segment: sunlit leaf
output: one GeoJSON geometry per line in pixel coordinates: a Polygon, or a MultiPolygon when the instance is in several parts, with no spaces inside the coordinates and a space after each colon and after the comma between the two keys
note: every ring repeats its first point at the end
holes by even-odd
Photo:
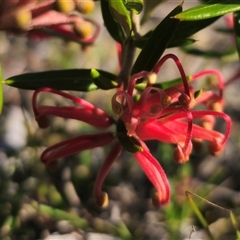
{"type": "Polygon", "coordinates": [[[111,80],[107,78],[97,70],[96,69],[92,69],[90,74],[92,78],[94,83],[95,83],[95,85],[101,89],[107,90],[110,89],[117,88],[119,86],[116,81],[109,81],[111,80]]]}
{"type": "MultiPolygon", "coordinates": [[[[181,21],[178,25],[178,26],[173,36],[167,46],[167,48],[174,47],[182,46],[186,46],[191,44],[195,42],[195,40],[190,38],[188,38],[197,32],[205,28],[215,22],[219,17],[215,17],[215,18],[206,19],[197,21],[181,21]]],[[[144,48],[143,47],[151,35],[153,31],[153,29],[146,33],[146,34],[139,38],[134,40],[135,47],[136,46],[140,48],[144,48]]]]}
{"type": "MultiPolygon", "coordinates": [[[[56,70],[41,72],[30,73],[26,73],[14,76],[7,79],[3,81],[7,85],[18,88],[25,89],[35,90],[42,87],[47,87],[54,88],[60,90],[67,90],[86,91],[90,91],[98,89],[99,87],[95,85],[93,80],[91,76],[91,69],[68,69],[66,70],[56,70]]],[[[108,72],[101,70],[96,70],[106,79],[104,80],[112,83],[112,81],[116,80],[116,76],[108,72]]]]}
{"type": "Polygon", "coordinates": [[[216,17],[214,18],[207,19],[196,21],[180,21],[180,22],[169,44],[170,46],[171,42],[179,41],[177,40],[180,39],[188,38],[199,31],[209,26],[216,21],[220,17],[216,17]]]}
{"type": "Polygon", "coordinates": [[[120,24],[115,20],[110,11],[109,5],[107,0],[101,0],[101,6],[102,16],[104,21],[104,25],[113,39],[118,42],[121,43],[122,43],[127,39],[123,30],[120,24]]]}
{"type": "Polygon", "coordinates": [[[122,27],[125,33],[127,38],[130,36],[131,31],[132,27],[132,23],[131,20],[130,15],[124,3],[123,4],[123,0],[117,0],[119,1],[113,0],[108,0],[110,11],[112,15],[115,19],[122,27]]]}
{"type": "Polygon", "coordinates": [[[240,10],[240,1],[238,0],[223,0],[219,1],[213,0],[195,7],[191,8],[176,15],[175,18],[179,19],[180,20],[188,21],[201,20],[215,17],[224,15],[228,13],[235,12],[240,10]]]}

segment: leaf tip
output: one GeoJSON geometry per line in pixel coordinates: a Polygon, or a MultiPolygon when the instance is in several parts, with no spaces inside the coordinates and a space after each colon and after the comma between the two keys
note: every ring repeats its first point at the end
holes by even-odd
{"type": "Polygon", "coordinates": [[[92,68],[90,74],[91,77],[94,78],[94,79],[99,77],[100,75],[100,74],[96,69],[92,68]]]}

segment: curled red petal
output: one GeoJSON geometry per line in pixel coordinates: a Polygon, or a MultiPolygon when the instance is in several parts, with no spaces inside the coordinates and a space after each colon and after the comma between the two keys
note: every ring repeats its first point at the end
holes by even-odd
{"type": "Polygon", "coordinates": [[[114,120],[107,114],[102,110],[98,108],[96,108],[93,110],[83,108],[79,107],[60,107],[46,106],[42,106],[38,108],[39,113],[36,118],[37,121],[39,117],[42,121],[41,117],[43,116],[47,117],[48,116],[56,116],[64,118],[74,119],[85,122],[95,127],[102,128],[106,128],[110,126],[114,123],[114,120]]]}
{"type": "Polygon", "coordinates": [[[143,142],[141,142],[144,150],[142,152],[138,152],[134,154],[135,157],[138,162],[154,186],[157,191],[158,195],[154,195],[153,201],[155,205],[157,204],[160,206],[165,205],[169,202],[170,198],[170,188],[168,180],[166,175],[164,171],[158,161],[152,156],[147,147],[143,142]],[[156,203],[156,196],[158,197],[158,201],[156,203]]]}
{"type": "Polygon", "coordinates": [[[42,154],[41,157],[41,161],[48,166],[52,164],[52,162],[60,158],[69,156],[75,154],[84,150],[91,149],[96,147],[103,146],[108,144],[114,139],[114,135],[111,133],[108,132],[104,133],[98,133],[90,135],[84,135],[80,136],[67,140],[61,142],[53,145],[45,150],[42,154]]]}
{"type": "Polygon", "coordinates": [[[180,61],[176,55],[169,53],[171,54],[167,54],[161,58],[157,64],[155,66],[153,70],[153,72],[158,73],[163,64],[169,59],[172,59],[175,63],[178,69],[181,76],[184,88],[184,93],[190,97],[191,97],[190,94],[188,81],[184,70],[182,65],[180,61]]]}
{"type": "Polygon", "coordinates": [[[116,121],[112,117],[99,108],[96,107],[92,104],[80,98],[73,96],[69,94],[55,89],[47,88],[40,88],[34,92],[32,100],[33,109],[36,120],[39,124],[41,126],[47,127],[46,121],[48,116],[56,116],[65,118],[69,118],[78,120],[83,121],[95,127],[104,128],[108,127],[116,121]],[[61,107],[47,106],[43,106],[37,107],[37,95],[42,92],[48,92],[56,94],[71,100],[79,106],[65,106],[61,107]]]}

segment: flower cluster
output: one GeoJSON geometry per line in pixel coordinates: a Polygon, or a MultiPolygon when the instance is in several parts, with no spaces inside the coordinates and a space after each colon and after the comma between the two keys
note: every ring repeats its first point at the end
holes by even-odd
{"type": "Polygon", "coordinates": [[[28,33],[29,36],[35,40],[47,37],[50,35],[58,36],[65,39],[75,41],[82,44],[90,44],[94,42],[99,33],[99,25],[93,20],[81,17],[79,13],[88,14],[94,9],[94,0],[67,0],[69,1],[61,0],[46,0],[42,1],[30,0],[15,0],[13,1],[5,0],[0,1],[0,30],[16,33],[28,33]]]}
{"type": "Polygon", "coordinates": [[[205,140],[209,142],[209,150],[211,154],[216,155],[223,149],[229,136],[231,128],[231,119],[222,112],[223,99],[222,101],[223,83],[221,75],[215,70],[206,70],[189,77],[186,77],[184,70],[178,58],[172,54],[167,54],[159,61],[151,72],[144,71],[133,75],[130,80],[127,91],[118,90],[112,97],[112,109],[116,116],[114,118],[102,110],[94,106],[90,103],[82,99],[61,91],[48,88],[42,88],[35,91],[33,98],[33,108],[36,120],[40,127],[47,127],[49,124],[48,116],[54,116],[75,119],[85,122],[97,128],[107,128],[112,125],[116,126],[116,132],[107,131],[88,135],[82,135],[56,144],[46,149],[41,156],[41,160],[46,166],[50,166],[53,162],[60,158],[68,156],[87,149],[112,144],[111,149],[106,158],[99,172],[95,183],[94,194],[97,204],[101,206],[106,206],[108,201],[107,194],[101,190],[105,178],[110,168],[123,149],[132,153],[156,189],[156,192],[152,198],[154,205],[160,206],[168,203],[170,198],[170,186],[166,175],[159,162],[150,152],[144,141],[155,140],[176,145],[173,154],[173,158],[176,162],[181,163],[188,161],[193,148],[194,141],[201,142],[205,140]],[[173,59],[179,70],[181,77],[181,81],[169,87],[159,88],[156,83],[157,75],[163,64],[168,59],[173,59]],[[48,106],[37,106],[37,95],[42,92],[47,92],[59,95],[74,102],[75,106],[62,107],[48,106]],[[219,92],[207,91],[195,91],[191,85],[196,79],[209,74],[216,75],[219,80],[219,92]],[[225,134],[213,130],[216,117],[224,119],[226,123],[226,127],[225,134]],[[136,93],[139,85],[145,86],[136,93]]]}

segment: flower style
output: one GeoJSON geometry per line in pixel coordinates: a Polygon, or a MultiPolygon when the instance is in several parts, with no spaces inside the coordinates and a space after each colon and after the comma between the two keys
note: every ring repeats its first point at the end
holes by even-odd
{"type": "Polygon", "coordinates": [[[2,0],[0,4],[1,9],[0,12],[0,30],[16,33],[27,33],[29,37],[36,40],[48,37],[51,35],[57,36],[65,39],[74,41],[84,45],[93,43],[99,34],[100,28],[98,24],[93,20],[81,17],[79,14],[71,14],[75,10],[82,13],[88,13],[87,10],[93,10],[94,4],[92,0],[85,1],[85,11],[80,5],[83,1],[71,0],[66,1],[64,0],[46,0],[42,1],[30,0],[16,0],[12,1],[6,0],[2,0]],[[90,4],[90,9],[88,5],[90,4]]]}
{"type": "Polygon", "coordinates": [[[211,154],[216,155],[223,149],[229,136],[231,128],[231,121],[229,117],[221,111],[221,107],[216,109],[219,111],[213,110],[216,104],[219,106],[223,104],[222,97],[223,83],[221,75],[215,70],[207,70],[196,74],[187,79],[182,66],[178,58],[172,54],[168,54],[158,61],[152,72],[141,72],[133,75],[130,80],[127,91],[117,91],[112,98],[112,109],[117,117],[117,120],[102,110],[94,106],[90,103],[82,99],[61,91],[48,88],[41,88],[34,92],[33,99],[33,108],[36,120],[41,128],[49,125],[48,117],[51,115],[66,118],[76,119],[87,123],[97,128],[107,128],[112,125],[116,125],[116,131],[113,133],[109,131],[86,135],[79,136],[56,144],[48,148],[42,153],[41,158],[42,162],[47,166],[49,166],[60,157],[65,157],[87,149],[106,145],[111,143],[112,147],[99,171],[95,184],[94,190],[94,194],[97,204],[101,206],[106,206],[108,202],[107,194],[101,190],[105,178],[110,168],[123,149],[132,153],[156,189],[156,192],[152,198],[154,205],[161,206],[167,204],[170,198],[170,186],[166,175],[160,164],[153,156],[144,142],[148,140],[156,140],[176,145],[173,154],[174,160],[179,163],[183,163],[187,161],[192,151],[192,142],[195,140],[201,141],[206,140],[209,142],[209,150],[211,154]],[[159,71],[163,64],[168,59],[172,59],[176,64],[181,75],[182,83],[163,89],[156,87],[155,82],[159,71]],[[209,74],[213,74],[217,76],[219,80],[220,89],[218,94],[211,91],[202,92],[198,91],[194,92],[193,88],[188,82],[192,82],[201,77],[209,74]],[[47,92],[59,95],[74,102],[76,106],[61,107],[47,106],[37,106],[37,95],[42,92],[47,92]],[[225,134],[213,130],[214,122],[216,117],[224,118],[226,124],[225,134]],[[135,94],[135,89],[138,85],[139,80],[146,85],[143,90],[139,94],[135,94]],[[194,108],[201,104],[206,108],[198,110],[194,108]]]}

